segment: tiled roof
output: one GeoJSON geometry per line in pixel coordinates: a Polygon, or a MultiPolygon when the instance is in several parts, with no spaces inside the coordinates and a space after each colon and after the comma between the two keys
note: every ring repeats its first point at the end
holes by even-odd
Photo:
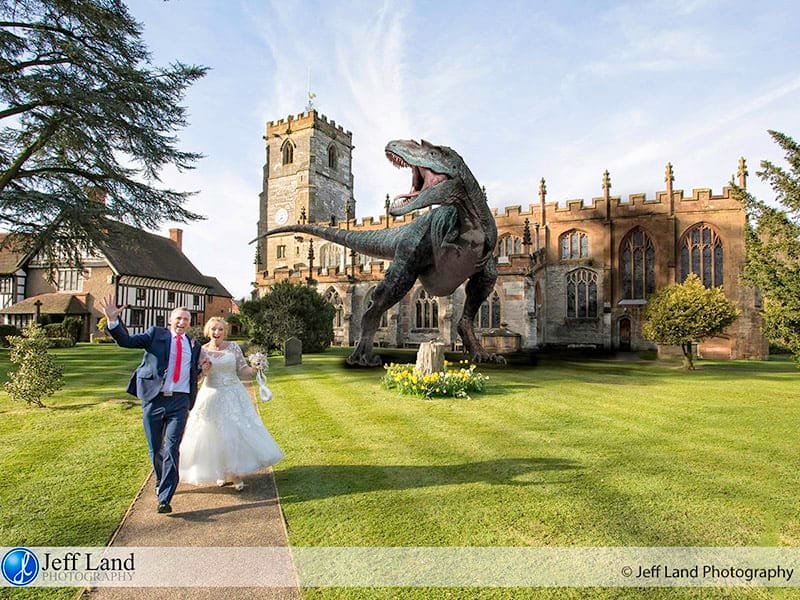
{"type": "Polygon", "coordinates": [[[182,253],[171,239],[152,234],[122,223],[109,221],[109,237],[100,244],[103,253],[120,275],[133,275],[165,280],[190,283],[208,287],[208,278],[201,274],[188,258],[182,253]]]}
{"type": "Polygon", "coordinates": [[[232,298],[232,295],[228,291],[221,283],[217,278],[209,276],[205,277],[209,290],[208,294],[214,296],[232,298]]]}
{"type": "Polygon", "coordinates": [[[0,310],[0,314],[37,314],[35,302],[40,301],[41,305],[39,308],[39,314],[87,314],[90,312],[87,307],[78,295],[66,293],[47,293],[27,298],[4,309],[0,310]]]}

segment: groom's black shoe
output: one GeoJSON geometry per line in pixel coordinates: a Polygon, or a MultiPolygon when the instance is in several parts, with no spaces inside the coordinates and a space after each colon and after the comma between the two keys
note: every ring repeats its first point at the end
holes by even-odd
{"type": "Polygon", "coordinates": [[[167,514],[172,512],[171,504],[167,503],[159,503],[157,510],[158,513],[163,514],[167,514]]]}

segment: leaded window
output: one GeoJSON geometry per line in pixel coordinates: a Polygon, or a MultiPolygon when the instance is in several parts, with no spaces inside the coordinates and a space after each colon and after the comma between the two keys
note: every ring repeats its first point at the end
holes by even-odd
{"type": "Polygon", "coordinates": [[[282,164],[285,165],[293,163],[293,144],[287,140],[284,144],[281,151],[282,153],[282,164]]]}
{"type": "Polygon", "coordinates": [[[680,282],[684,281],[690,273],[696,273],[706,287],[714,287],[723,285],[724,280],[723,275],[723,246],[721,238],[711,226],[700,222],[685,233],[680,246],[680,282]]]}
{"type": "Polygon", "coordinates": [[[344,313],[343,304],[340,296],[334,288],[330,288],[325,294],[324,299],[334,306],[335,311],[333,323],[333,327],[342,327],[343,323],[343,315],[344,313]]]}
{"type": "Polygon", "coordinates": [[[589,252],[588,235],[582,231],[572,230],[561,235],[559,240],[562,260],[571,260],[575,259],[588,258],[589,252]]]}
{"type": "Polygon", "coordinates": [[[338,245],[329,243],[322,246],[320,250],[320,266],[330,268],[340,266],[342,258],[342,248],[338,245]]]}
{"type": "MultiPolygon", "coordinates": [[[[365,297],[365,305],[367,310],[372,306],[373,302],[373,298],[376,287],[372,287],[367,293],[365,297]]],[[[382,328],[388,327],[388,318],[387,313],[385,310],[382,315],[379,323],[379,327],[382,328]]]]}
{"type": "Polygon", "coordinates": [[[566,277],[566,292],[567,318],[596,318],[598,314],[597,287],[597,273],[588,269],[577,269],[568,273],[566,277]]]}
{"type": "Polygon", "coordinates": [[[476,327],[486,329],[500,327],[501,319],[501,304],[499,294],[495,290],[490,297],[483,302],[476,316],[476,327]]]}
{"type": "Polygon", "coordinates": [[[144,309],[130,309],[130,321],[129,325],[133,327],[140,327],[144,326],[145,322],[145,313],[144,309]]]}
{"type": "Polygon", "coordinates": [[[522,242],[521,238],[510,235],[508,235],[499,239],[497,243],[497,256],[504,257],[522,253],[522,242]]]}
{"type": "Polygon", "coordinates": [[[333,144],[328,148],[328,167],[332,169],[337,169],[338,159],[336,148],[333,144]]]}
{"type": "Polygon", "coordinates": [[[415,324],[418,329],[438,329],[438,303],[436,299],[429,295],[423,288],[418,297],[416,303],[416,315],[415,324]]]}
{"type": "Polygon", "coordinates": [[[83,284],[84,282],[83,271],[79,269],[63,269],[57,271],[57,276],[56,283],[59,291],[83,291],[83,284]]]}
{"type": "Polygon", "coordinates": [[[622,277],[623,299],[630,299],[643,300],[655,291],[655,248],[651,238],[643,229],[637,227],[627,234],[622,242],[620,252],[620,266],[622,277]]]}

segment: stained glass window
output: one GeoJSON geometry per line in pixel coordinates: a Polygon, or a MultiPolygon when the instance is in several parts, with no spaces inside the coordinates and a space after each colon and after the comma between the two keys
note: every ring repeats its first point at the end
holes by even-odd
{"type": "Polygon", "coordinates": [[[567,274],[567,296],[566,300],[567,308],[567,318],[596,318],[598,314],[597,283],[597,274],[591,270],[585,269],[576,269],[567,274]]]}
{"type": "Polygon", "coordinates": [[[684,281],[690,273],[696,273],[706,287],[714,287],[723,285],[724,261],[723,263],[724,254],[722,241],[716,230],[709,225],[700,222],[685,233],[680,246],[680,281],[684,281]]]}
{"type": "Polygon", "coordinates": [[[623,299],[646,299],[647,296],[655,291],[655,247],[649,235],[642,228],[635,228],[625,236],[621,244],[620,259],[620,266],[622,277],[622,283],[623,299]]]}

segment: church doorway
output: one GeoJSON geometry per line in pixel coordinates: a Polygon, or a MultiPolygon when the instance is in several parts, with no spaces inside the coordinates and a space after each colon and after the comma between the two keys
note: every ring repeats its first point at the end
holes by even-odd
{"type": "Polygon", "coordinates": [[[628,317],[623,317],[618,321],[619,333],[619,347],[620,351],[631,351],[631,319],[628,317]]]}

